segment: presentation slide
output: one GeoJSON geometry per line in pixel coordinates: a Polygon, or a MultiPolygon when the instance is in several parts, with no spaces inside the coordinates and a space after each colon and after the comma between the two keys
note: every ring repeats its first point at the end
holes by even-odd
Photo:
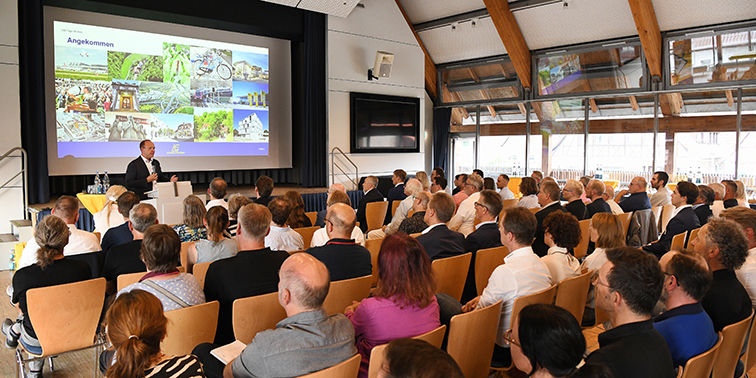
{"type": "Polygon", "coordinates": [[[118,143],[151,139],[158,150],[168,154],[191,156],[246,156],[267,155],[269,150],[269,54],[267,48],[241,45],[137,31],[54,21],[55,69],[55,113],[58,157],[92,158],[135,155],[133,143],[118,143]]]}

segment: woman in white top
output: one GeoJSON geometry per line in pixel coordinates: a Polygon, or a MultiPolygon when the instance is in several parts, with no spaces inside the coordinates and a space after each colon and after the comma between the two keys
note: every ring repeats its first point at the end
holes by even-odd
{"type": "Polygon", "coordinates": [[[742,207],[750,208],[748,200],[746,196],[746,192],[744,183],[743,182],[739,180],[735,180],[735,182],[737,186],[737,190],[735,196],[739,206],[744,206],[742,207]]]}
{"type": "Polygon", "coordinates": [[[127,192],[126,188],[120,185],[112,185],[107,191],[105,195],[107,200],[103,208],[93,215],[95,226],[95,232],[99,232],[103,236],[109,229],[120,225],[125,222],[124,217],[118,210],[117,201],[121,194],[127,192]]]}
{"type": "Polygon", "coordinates": [[[191,273],[193,269],[194,264],[213,261],[235,256],[238,252],[238,247],[236,241],[225,237],[224,233],[229,224],[229,218],[227,210],[221,206],[214,206],[208,210],[203,221],[208,234],[208,238],[199,240],[194,244],[190,246],[187,252],[187,272],[191,273]]]}
{"type": "Polygon", "coordinates": [[[547,254],[540,259],[548,266],[550,272],[553,285],[567,278],[574,277],[579,275],[581,270],[580,262],[568,251],[575,248],[580,243],[581,239],[580,225],[575,216],[567,212],[555,211],[548,215],[543,222],[545,233],[544,241],[549,247],[547,254]]]}
{"type": "MultiPolygon", "coordinates": [[[[595,274],[604,264],[608,260],[606,256],[606,250],[625,246],[625,234],[620,217],[611,213],[597,213],[591,219],[589,230],[590,240],[595,243],[595,250],[582,263],[581,269],[591,270],[595,274]]],[[[590,286],[583,319],[583,324],[589,324],[593,325],[595,317],[594,305],[593,300],[594,288],[590,286]]]]}
{"type": "Polygon", "coordinates": [[[516,205],[520,207],[531,208],[540,208],[540,204],[538,202],[537,194],[539,190],[536,182],[534,178],[528,177],[523,177],[521,182],[519,186],[519,190],[522,195],[522,197],[516,205]]]}

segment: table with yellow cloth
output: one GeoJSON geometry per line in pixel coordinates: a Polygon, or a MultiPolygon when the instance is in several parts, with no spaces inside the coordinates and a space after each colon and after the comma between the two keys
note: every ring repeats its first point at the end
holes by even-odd
{"type": "Polygon", "coordinates": [[[93,215],[103,209],[105,204],[107,201],[105,194],[92,194],[78,193],[77,197],[88,211],[93,215]]]}

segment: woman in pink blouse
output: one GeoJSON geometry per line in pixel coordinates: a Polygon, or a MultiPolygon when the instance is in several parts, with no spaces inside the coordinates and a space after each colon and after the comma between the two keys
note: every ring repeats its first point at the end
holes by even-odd
{"type": "Polygon", "coordinates": [[[378,277],[377,286],[373,293],[373,297],[365,299],[346,308],[345,315],[351,320],[355,330],[357,348],[362,357],[359,378],[367,377],[369,359],[372,348],[389,342],[395,339],[416,336],[434,330],[440,326],[439,315],[439,306],[435,297],[436,279],[432,271],[429,257],[418,242],[414,238],[402,233],[386,236],[382,243],[378,259],[378,277]]]}

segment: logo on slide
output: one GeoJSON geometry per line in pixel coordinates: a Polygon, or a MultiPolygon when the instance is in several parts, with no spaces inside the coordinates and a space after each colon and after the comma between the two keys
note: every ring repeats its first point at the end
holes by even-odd
{"type": "Polygon", "coordinates": [[[173,144],[171,151],[167,152],[167,154],[183,154],[186,152],[179,151],[179,144],[173,144]]]}

